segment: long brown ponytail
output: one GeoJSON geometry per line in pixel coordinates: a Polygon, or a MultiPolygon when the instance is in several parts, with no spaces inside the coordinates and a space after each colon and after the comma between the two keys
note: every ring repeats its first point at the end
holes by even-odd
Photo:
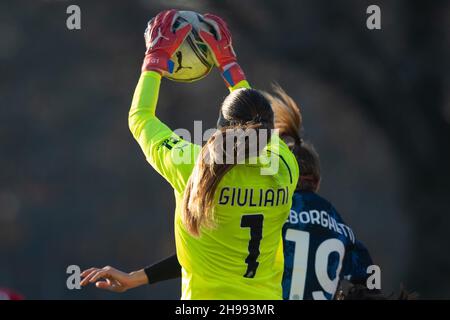
{"type": "Polygon", "coordinates": [[[271,104],[275,118],[275,129],[278,129],[280,137],[284,140],[296,157],[299,165],[300,175],[297,187],[300,190],[316,191],[319,187],[321,177],[320,172],[320,165],[319,156],[315,149],[311,144],[307,143],[302,139],[301,132],[303,119],[300,109],[293,99],[278,85],[273,85],[274,94],[264,92],[264,94],[271,104]]]}
{"type": "Polygon", "coordinates": [[[213,207],[214,203],[214,197],[218,184],[227,172],[232,169],[236,162],[230,163],[226,160],[231,153],[234,159],[238,159],[242,151],[246,160],[251,154],[251,146],[248,138],[251,132],[256,132],[258,154],[266,145],[270,137],[271,130],[274,126],[274,116],[269,102],[263,94],[253,89],[240,89],[234,91],[227,96],[222,105],[217,125],[218,129],[208,140],[202,149],[188,183],[184,194],[182,214],[184,224],[189,233],[195,236],[199,236],[201,227],[210,228],[215,226],[213,207]],[[267,129],[267,137],[266,141],[260,141],[259,130],[267,129]],[[244,138],[245,143],[244,148],[238,145],[241,140],[240,136],[244,138]],[[226,149],[231,147],[226,140],[232,136],[231,150],[226,149]]]}

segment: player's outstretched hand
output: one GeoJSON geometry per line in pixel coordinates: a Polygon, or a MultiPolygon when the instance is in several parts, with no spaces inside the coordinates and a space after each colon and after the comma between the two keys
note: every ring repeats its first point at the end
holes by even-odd
{"type": "Polygon", "coordinates": [[[144,34],[147,49],[144,61],[142,67],[142,71],[156,71],[163,75],[166,73],[173,73],[174,64],[170,59],[173,54],[183,42],[192,28],[192,25],[188,24],[180,28],[175,33],[173,30],[173,25],[178,16],[178,11],[173,9],[161,12],[149,22],[144,34]]]}
{"type": "Polygon", "coordinates": [[[215,29],[216,36],[206,31],[200,31],[199,34],[202,39],[208,46],[213,55],[216,65],[221,71],[227,86],[233,86],[243,80],[245,80],[245,75],[237,62],[237,58],[232,45],[232,40],[231,33],[228,28],[227,25],[223,19],[215,15],[208,13],[203,15],[204,20],[215,29]]]}
{"type": "Polygon", "coordinates": [[[135,271],[137,272],[126,273],[112,267],[108,266],[102,268],[90,268],[86,270],[81,273],[82,280],[80,284],[84,286],[94,282],[97,288],[103,289],[115,292],[124,292],[128,290],[148,283],[148,278],[143,270],[135,271]]]}

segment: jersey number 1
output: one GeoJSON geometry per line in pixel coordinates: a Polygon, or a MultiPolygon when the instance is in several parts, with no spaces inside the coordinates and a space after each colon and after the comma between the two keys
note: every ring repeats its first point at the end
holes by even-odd
{"type": "Polygon", "coordinates": [[[256,261],[260,254],[260,244],[262,237],[262,232],[264,216],[261,214],[256,214],[252,215],[243,215],[241,219],[241,228],[250,228],[250,240],[248,246],[248,250],[249,254],[245,261],[247,265],[247,270],[243,277],[250,278],[254,278],[259,264],[260,263],[256,261]]]}

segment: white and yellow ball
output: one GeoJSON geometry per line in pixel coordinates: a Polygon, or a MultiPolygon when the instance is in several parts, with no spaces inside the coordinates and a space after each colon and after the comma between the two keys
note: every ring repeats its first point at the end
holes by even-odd
{"type": "Polygon", "coordinates": [[[214,61],[211,53],[207,46],[202,40],[199,35],[199,30],[204,30],[214,34],[215,32],[214,28],[204,21],[201,14],[191,11],[179,11],[179,15],[174,23],[173,28],[176,30],[182,27],[187,23],[190,23],[193,27],[191,31],[184,41],[171,58],[174,63],[174,68],[172,74],[166,74],[165,77],[171,80],[181,82],[191,82],[199,80],[206,76],[211,70],[214,65],[214,61]]]}

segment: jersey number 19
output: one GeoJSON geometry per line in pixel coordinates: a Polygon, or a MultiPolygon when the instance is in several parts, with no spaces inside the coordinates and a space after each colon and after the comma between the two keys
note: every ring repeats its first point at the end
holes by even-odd
{"type": "MultiPolygon", "coordinates": [[[[315,256],[315,272],[317,279],[323,290],[313,291],[312,296],[314,300],[325,300],[327,299],[323,292],[324,291],[332,296],[334,296],[339,280],[339,276],[345,251],[344,244],[340,240],[332,238],[324,241],[318,246],[315,256]],[[336,275],[334,279],[330,279],[328,272],[328,261],[329,255],[333,252],[337,252],[339,256],[339,262],[336,271],[336,275]]],[[[289,300],[303,300],[304,294],[307,272],[309,248],[310,236],[309,232],[292,229],[288,229],[285,236],[286,240],[291,241],[295,243],[295,250],[289,300]]]]}

